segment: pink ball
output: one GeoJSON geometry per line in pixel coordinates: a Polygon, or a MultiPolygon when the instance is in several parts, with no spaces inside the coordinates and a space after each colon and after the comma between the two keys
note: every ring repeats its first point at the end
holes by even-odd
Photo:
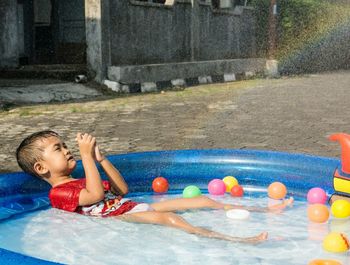
{"type": "Polygon", "coordinates": [[[327,196],[325,191],[321,188],[316,187],[309,190],[307,194],[307,199],[310,204],[314,204],[318,203],[321,204],[325,204],[327,200],[327,196]]]}
{"type": "Polygon", "coordinates": [[[211,195],[224,195],[226,190],[226,187],[224,182],[220,179],[213,179],[213,180],[209,182],[208,186],[208,190],[211,195]]]}

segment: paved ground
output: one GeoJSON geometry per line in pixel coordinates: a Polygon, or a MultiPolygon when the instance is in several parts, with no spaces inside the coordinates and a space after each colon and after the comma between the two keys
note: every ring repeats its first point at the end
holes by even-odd
{"type": "Polygon", "coordinates": [[[83,84],[57,80],[53,79],[0,79],[0,105],[6,108],[6,105],[13,104],[34,103],[63,102],[72,99],[83,99],[102,95],[102,91],[93,88],[83,84]]]}
{"type": "Polygon", "coordinates": [[[95,134],[103,150],[108,154],[154,150],[220,148],[244,148],[276,150],[328,156],[340,156],[340,148],[338,144],[327,141],[327,136],[335,132],[350,132],[350,90],[350,71],[330,73],[272,80],[256,80],[210,85],[188,88],[183,91],[173,91],[162,93],[127,96],[74,103],[38,105],[14,108],[0,113],[0,147],[0,172],[18,171],[14,156],[15,150],[22,138],[35,131],[46,129],[52,129],[62,134],[73,151],[78,155],[74,139],[77,132],[84,131],[95,134]]]}

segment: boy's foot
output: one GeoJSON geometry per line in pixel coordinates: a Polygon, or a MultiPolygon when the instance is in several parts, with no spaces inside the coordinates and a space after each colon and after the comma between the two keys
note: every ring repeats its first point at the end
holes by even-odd
{"type": "Polygon", "coordinates": [[[256,236],[243,239],[243,243],[255,244],[260,243],[267,240],[268,236],[268,233],[266,232],[264,232],[256,236]]]}
{"type": "Polygon", "coordinates": [[[292,206],[293,202],[294,202],[294,198],[292,197],[288,198],[290,199],[286,199],[281,203],[276,204],[269,206],[268,205],[269,211],[278,211],[282,210],[288,206],[292,206]]]}
{"type": "Polygon", "coordinates": [[[272,210],[278,209],[278,210],[286,208],[288,206],[292,206],[294,201],[294,198],[292,197],[288,198],[290,199],[285,199],[280,203],[279,203],[269,206],[269,209],[272,210]]]}
{"type": "Polygon", "coordinates": [[[224,210],[226,211],[232,209],[244,209],[249,211],[260,212],[278,212],[282,210],[288,206],[292,206],[294,199],[293,197],[288,198],[290,199],[286,199],[282,201],[282,203],[277,202],[276,204],[270,205],[268,207],[264,207],[246,206],[239,205],[225,204],[224,206],[224,210]]]}

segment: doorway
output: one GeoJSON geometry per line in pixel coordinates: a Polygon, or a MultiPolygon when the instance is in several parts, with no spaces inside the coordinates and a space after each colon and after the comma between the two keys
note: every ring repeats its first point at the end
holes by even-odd
{"type": "Polygon", "coordinates": [[[31,14],[27,29],[32,33],[30,39],[28,37],[26,46],[31,48],[29,61],[33,64],[86,64],[86,48],[85,25],[85,15],[84,0],[31,0],[27,12],[31,14]]]}
{"type": "Polygon", "coordinates": [[[51,0],[33,0],[34,21],[33,25],[34,45],[35,50],[34,53],[34,62],[38,64],[51,64],[55,63],[55,49],[53,35],[53,7],[51,0]]]}

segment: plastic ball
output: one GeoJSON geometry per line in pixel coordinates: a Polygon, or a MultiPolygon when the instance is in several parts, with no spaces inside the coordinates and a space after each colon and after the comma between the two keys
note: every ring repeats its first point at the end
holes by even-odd
{"type": "Polygon", "coordinates": [[[316,187],[311,189],[310,189],[307,194],[307,201],[312,204],[318,203],[323,204],[325,204],[327,200],[327,195],[325,191],[321,188],[316,187]]]}
{"type": "Polygon", "coordinates": [[[235,177],[231,176],[227,176],[223,178],[223,180],[226,186],[226,192],[230,192],[233,186],[238,185],[238,181],[235,177]]]}
{"type": "Polygon", "coordinates": [[[154,179],[152,183],[152,188],[154,192],[159,193],[164,193],[168,191],[169,185],[167,179],[163,177],[158,177],[154,179]]]}
{"type": "Polygon", "coordinates": [[[317,203],[318,204],[312,204],[308,206],[307,212],[309,220],[318,223],[323,223],[327,221],[329,217],[329,211],[327,207],[325,205],[317,203]]]}
{"type": "Polygon", "coordinates": [[[326,259],[315,259],[317,260],[313,260],[308,263],[308,265],[342,265],[339,261],[326,259]]]}
{"type": "Polygon", "coordinates": [[[231,192],[230,191],[231,196],[236,197],[242,197],[244,195],[244,191],[242,186],[238,185],[236,185],[232,187],[231,192]]]}
{"type": "Polygon", "coordinates": [[[197,186],[191,185],[189,186],[187,186],[183,191],[183,198],[191,198],[196,197],[201,195],[201,191],[197,186]]]}
{"type": "Polygon", "coordinates": [[[211,195],[223,195],[225,194],[226,188],[225,183],[220,179],[214,179],[210,181],[208,185],[208,190],[211,195]]]}
{"type": "Polygon", "coordinates": [[[287,192],[286,186],[283,183],[279,182],[275,182],[271,184],[270,184],[268,188],[268,196],[273,199],[277,200],[282,199],[286,196],[287,192]]]}
{"type": "Polygon", "coordinates": [[[350,216],[350,202],[340,199],[341,200],[337,200],[332,203],[331,210],[332,215],[337,218],[346,218],[350,216]]]}
{"type": "Polygon", "coordinates": [[[340,233],[333,232],[329,234],[328,234],[323,241],[323,247],[326,251],[333,252],[344,252],[348,250],[349,248],[349,242],[347,238],[344,234],[340,233]]]}

